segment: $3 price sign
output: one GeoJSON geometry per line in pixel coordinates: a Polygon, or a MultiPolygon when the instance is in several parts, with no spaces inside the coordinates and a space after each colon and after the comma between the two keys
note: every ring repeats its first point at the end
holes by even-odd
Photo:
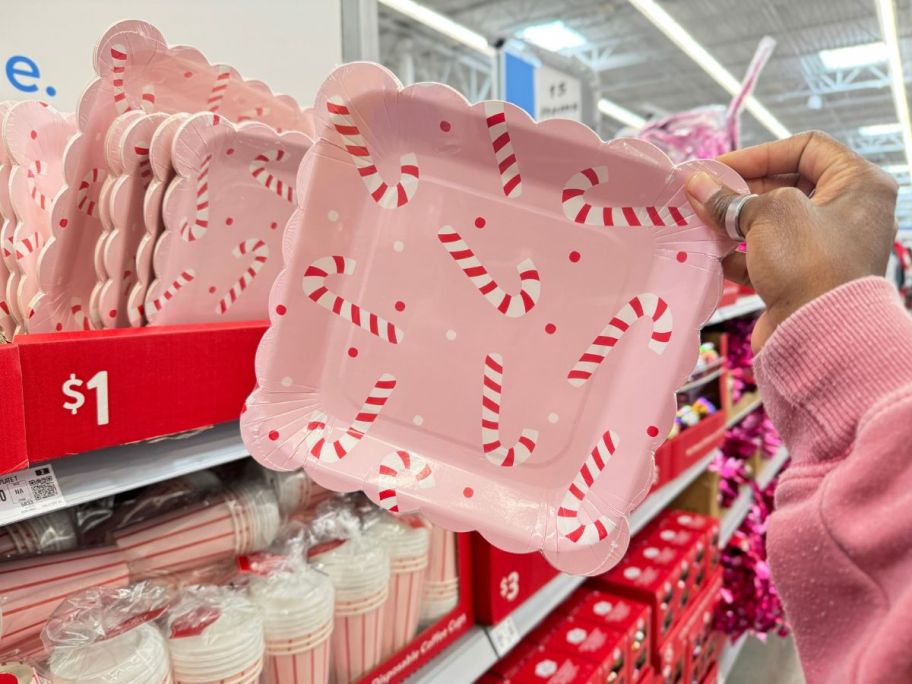
{"type": "Polygon", "coordinates": [[[70,411],[72,415],[76,415],[85,404],[87,391],[94,391],[96,398],[96,425],[101,426],[109,424],[108,372],[103,370],[98,372],[85,382],[74,373],[70,373],[69,379],[63,382],[62,391],[66,399],[63,404],[63,408],[70,411]]]}

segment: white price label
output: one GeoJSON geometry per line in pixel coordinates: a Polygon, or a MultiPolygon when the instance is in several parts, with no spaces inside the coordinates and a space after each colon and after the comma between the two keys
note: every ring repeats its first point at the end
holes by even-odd
{"type": "Polygon", "coordinates": [[[71,373],[68,379],[63,382],[61,390],[66,398],[63,404],[63,408],[70,411],[72,415],[76,415],[86,402],[86,392],[94,391],[96,398],[96,424],[100,426],[107,425],[109,421],[108,382],[108,371],[99,371],[84,383],[75,373],[71,373]],[[85,385],[85,391],[81,388],[85,385]]]}
{"type": "Polygon", "coordinates": [[[500,658],[510,651],[520,640],[520,634],[512,618],[508,616],[498,624],[492,627],[488,630],[488,634],[494,648],[500,658]]]}
{"type": "Polygon", "coordinates": [[[29,468],[0,477],[0,525],[5,525],[47,510],[57,509],[65,506],[65,500],[51,465],[46,464],[29,468]]]}

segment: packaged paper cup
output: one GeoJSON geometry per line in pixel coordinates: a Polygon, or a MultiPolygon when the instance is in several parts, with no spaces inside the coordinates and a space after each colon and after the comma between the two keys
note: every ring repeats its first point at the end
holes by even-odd
{"type": "Polygon", "coordinates": [[[281,519],[277,497],[271,487],[262,481],[249,480],[230,488],[227,496],[229,500],[236,504],[235,517],[235,524],[237,531],[236,548],[238,555],[266,548],[274,541],[280,529],[281,519]]]}
{"type": "Polygon", "coordinates": [[[0,663],[0,682],[4,682],[7,684],[47,684],[47,679],[40,675],[30,663],[15,661],[6,662],[0,663]],[[13,678],[11,681],[9,677],[13,678]]]}
{"type": "Polygon", "coordinates": [[[156,627],[146,623],[117,636],[81,646],[55,648],[51,653],[49,664],[52,684],[160,684],[170,676],[170,664],[164,638],[156,627]]]}

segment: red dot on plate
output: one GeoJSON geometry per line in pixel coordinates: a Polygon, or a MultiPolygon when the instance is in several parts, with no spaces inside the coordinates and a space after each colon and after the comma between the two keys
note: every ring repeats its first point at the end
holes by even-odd
{"type": "Polygon", "coordinates": [[[233,218],[231,217],[229,217],[225,219],[225,221],[226,225],[230,225],[229,226],[233,224],[233,218]]]}
{"type": "Polygon", "coordinates": [[[557,328],[556,327],[553,323],[548,323],[545,327],[545,332],[550,335],[555,333],[557,328]]]}
{"type": "Polygon", "coordinates": [[[278,315],[283,316],[287,311],[287,310],[286,306],[280,304],[276,306],[275,310],[278,315]]]}
{"type": "Polygon", "coordinates": [[[580,260],[581,256],[579,252],[577,251],[572,251],[569,255],[569,259],[571,262],[576,263],[580,260]]]}
{"type": "Polygon", "coordinates": [[[211,286],[208,288],[208,292],[210,293],[214,293],[216,292],[216,288],[215,286],[211,286]]]}
{"type": "Polygon", "coordinates": [[[648,426],[646,431],[648,436],[652,437],[656,437],[659,433],[659,431],[657,427],[653,425],[649,425],[651,426],[648,426]]]}
{"type": "Polygon", "coordinates": [[[486,223],[486,220],[482,217],[477,217],[474,223],[475,227],[480,229],[485,227],[486,223]]]}
{"type": "Polygon", "coordinates": [[[66,228],[68,224],[68,219],[66,218],[61,218],[59,222],[59,226],[62,228],[66,228]]]}
{"type": "Polygon", "coordinates": [[[235,151],[234,148],[229,148],[225,151],[228,156],[233,155],[235,151]]]}
{"type": "Polygon", "coordinates": [[[111,309],[108,313],[109,318],[113,318],[112,319],[116,318],[117,314],[117,310],[115,309],[111,309]]]}
{"type": "Polygon", "coordinates": [[[63,327],[64,326],[60,323],[57,323],[55,327],[55,330],[58,331],[62,331],[63,327]]]}
{"type": "Polygon", "coordinates": [[[405,303],[402,301],[399,301],[395,302],[395,309],[400,312],[404,310],[405,308],[405,303]]]}
{"type": "Polygon", "coordinates": [[[280,436],[278,431],[274,430],[273,430],[268,433],[268,438],[272,441],[276,441],[279,437],[280,436]]]}
{"type": "Polygon", "coordinates": [[[192,72],[188,71],[184,72],[184,78],[189,78],[193,76],[192,72]]]}
{"type": "Polygon", "coordinates": [[[35,140],[36,139],[38,134],[36,130],[32,130],[30,133],[30,136],[32,140],[35,140]]]}
{"type": "Polygon", "coordinates": [[[271,229],[275,230],[278,226],[277,222],[271,222],[270,227],[271,229]]]}
{"type": "Polygon", "coordinates": [[[466,498],[470,498],[474,495],[474,491],[473,488],[469,487],[465,487],[463,491],[463,493],[466,498]]]}
{"type": "Polygon", "coordinates": [[[357,357],[358,353],[358,349],[354,347],[350,347],[347,352],[350,357],[353,358],[357,357]]]}
{"type": "Polygon", "coordinates": [[[451,129],[451,125],[449,121],[444,120],[442,121],[441,121],[439,125],[440,129],[444,132],[449,132],[451,129]]]}
{"type": "Polygon", "coordinates": [[[683,251],[679,251],[676,255],[676,258],[678,262],[682,263],[686,261],[688,257],[687,253],[683,251]]]}

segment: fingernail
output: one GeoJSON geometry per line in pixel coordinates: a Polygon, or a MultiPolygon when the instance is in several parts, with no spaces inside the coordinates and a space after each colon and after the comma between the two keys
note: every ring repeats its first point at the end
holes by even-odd
{"type": "Polygon", "coordinates": [[[713,196],[721,189],[721,185],[707,173],[703,172],[698,172],[688,179],[686,186],[687,192],[704,205],[708,203],[713,196]]]}

